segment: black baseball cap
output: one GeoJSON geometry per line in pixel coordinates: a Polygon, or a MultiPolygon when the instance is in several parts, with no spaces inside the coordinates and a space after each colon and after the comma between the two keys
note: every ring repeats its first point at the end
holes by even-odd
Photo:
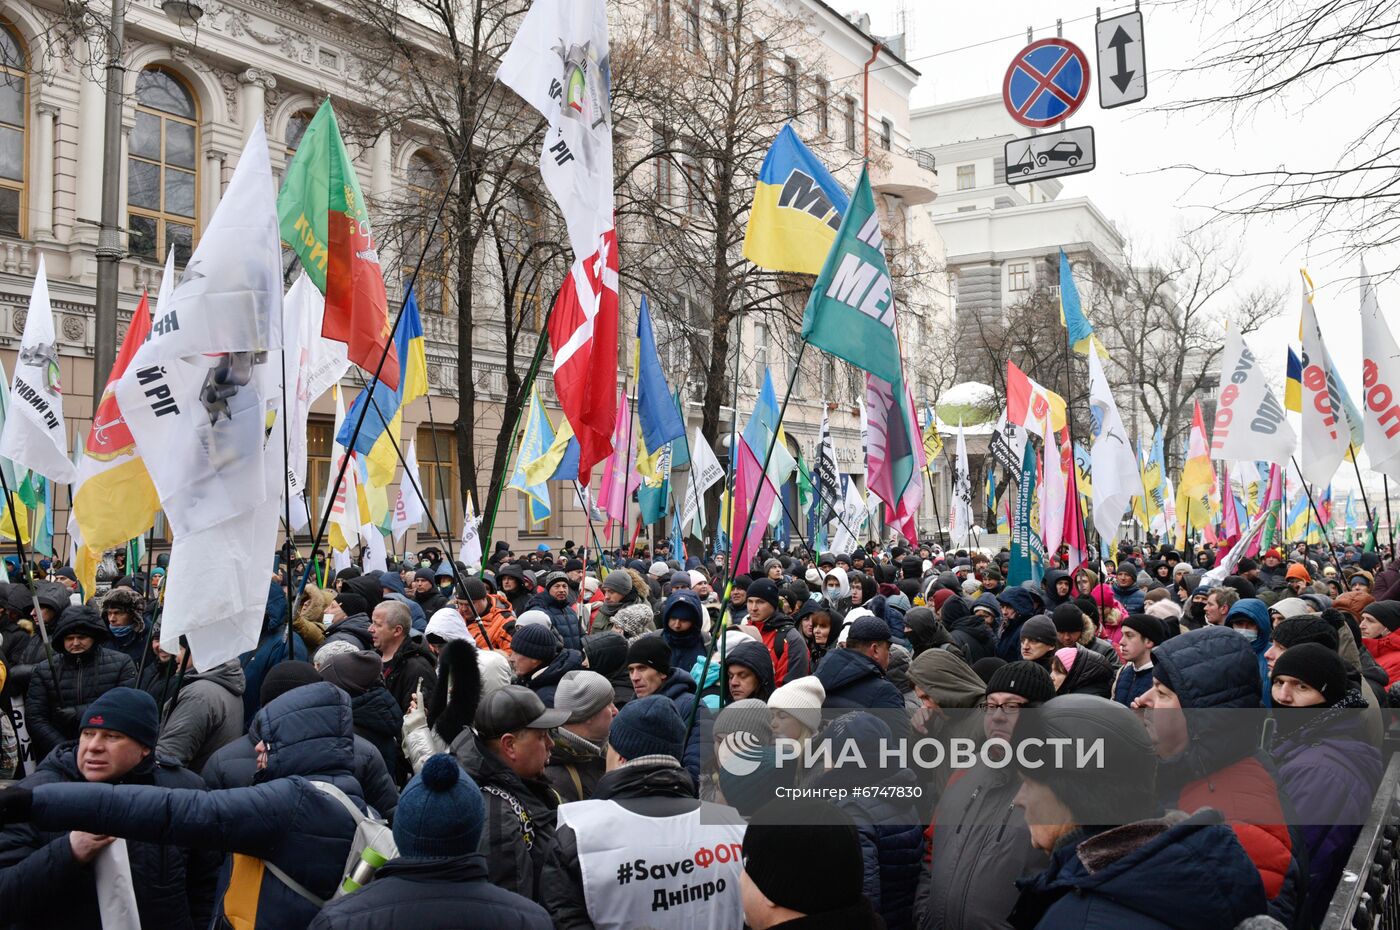
{"type": "Polygon", "coordinates": [[[567,710],[546,708],[539,696],[534,691],[522,686],[512,685],[499,688],[482,698],[475,715],[474,728],[482,739],[496,739],[507,733],[522,729],[553,729],[568,722],[570,714],[567,710]]]}

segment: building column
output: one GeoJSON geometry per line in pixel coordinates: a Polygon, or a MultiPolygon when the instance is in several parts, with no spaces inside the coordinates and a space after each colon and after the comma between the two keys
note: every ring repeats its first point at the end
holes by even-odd
{"type": "MultiPolygon", "coordinates": [[[[275,77],[256,68],[250,68],[237,75],[241,86],[239,109],[243,141],[246,141],[255,126],[264,113],[266,97],[266,91],[276,87],[275,77]]],[[[265,127],[270,137],[271,127],[265,127]]]]}
{"type": "Polygon", "coordinates": [[[34,163],[35,168],[30,187],[30,220],[29,235],[31,239],[42,241],[53,239],[54,213],[54,187],[55,125],[59,110],[54,104],[41,103],[36,108],[34,163]]]}
{"type": "Polygon", "coordinates": [[[79,242],[92,244],[96,243],[101,210],[102,179],[107,168],[124,171],[124,166],[103,166],[104,96],[102,83],[89,75],[91,64],[82,70],[79,85],[77,116],[78,137],[75,169],[76,177],[74,239],[79,242]]]}
{"type": "Polygon", "coordinates": [[[223,189],[223,171],[227,156],[226,153],[207,147],[204,152],[203,181],[201,194],[202,198],[200,206],[200,231],[206,228],[211,220],[221,198],[223,189]]]}
{"type": "Polygon", "coordinates": [[[376,138],[372,149],[371,172],[371,196],[377,201],[381,203],[388,199],[392,191],[392,143],[390,131],[386,129],[376,138]]]}

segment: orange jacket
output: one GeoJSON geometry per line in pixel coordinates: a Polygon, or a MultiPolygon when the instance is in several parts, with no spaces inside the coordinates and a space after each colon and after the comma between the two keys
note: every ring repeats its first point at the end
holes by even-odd
{"type": "Polygon", "coordinates": [[[1388,685],[1394,685],[1400,678],[1400,631],[1396,631],[1378,639],[1363,638],[1362,643],[1379,665],[1384,668],[1388,676],[1388,685]]]}
{"type": "Polygon", "coordinates": [[[511,654],[510,645],[516,619],[507,598],[500,594],[489,594],[490,605],[488,611],[480,617],[480,623],[470,616],[466,618],[466,623],[479,648],[492,650],[500,653],[509,658],[511,654]],[[485,635],[481,632],[484,625],[485,635]]]}

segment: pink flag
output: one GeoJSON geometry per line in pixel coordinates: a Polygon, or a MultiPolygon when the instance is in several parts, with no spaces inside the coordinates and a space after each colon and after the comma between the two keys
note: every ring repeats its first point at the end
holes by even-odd
{"type": "MultiPolygon", "coordinates": [[[[1064,511],[1064,519],[1062,533],[1062,543],[1068,546],[1067,561],[1067,570],[1073,573],[1087,558],[1087,539],[1080,502],[1081,497],[1078,491],[1072,461],[1061,464],[1070,483],[1064,511]]],[[[1061,434],[1062,457],[1067,457],[1071,445],[1067,425],[1061,434]]]]}
{"type": "Polygon", "coordinates": [[[1224,512],[1223,519],[1223,532],[1226,540],[1237,540],[1242,534],[1227,465],[1222,461],[1220,471],[1222,508],[1224,512]]]}
{"type": "Polygon", "coordinates": [[[776,489],[763,471],[761,464],[747,443],[740,437],[733,499],[731,503],[732,517],[730,532],[731,545],[735,554],[733,561],[734,571],[746,572],[759,549],[777,498],[776,489]]]}
{"type": "Polygon", "coordinates": [[[631,444],[626,440],[631,418],[631,410],[628,397],[619,391],[617,406],[618,412],[612,436],[613,450],[606,462],[598,502],[599,508],[608,515],[609,520],[623,521],[627,512],[627,505],[632,493],[640,485],[640,477],[637,472],[631,444]]]}

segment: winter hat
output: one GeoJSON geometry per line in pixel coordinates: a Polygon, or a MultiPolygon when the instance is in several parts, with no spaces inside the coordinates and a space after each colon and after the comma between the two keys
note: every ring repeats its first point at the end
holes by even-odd
{"type": "Polygon", "coordinates": [[[690,580],[691,587],[704,583],[708,583],[709,580],[706,574],[701,569],[689,569],[688,573],[690,580]]]}
{"type": "Polygon", "coordinates": [[[1374,578],[1370,572],[1358,569],[1348,577],[1347,582],[1348,588],[1359,579],[1364,581],[1369,589],[1374,587],[1374,578]]]}
{"type": "Polygon", "coordinates": [[[626,606],[616,612],[611,619],[612,623],[629,642],[636,640],[655,630],[654,617],[652,610],[645,602],[626,606]]]}
{"type": "Polygon", "coordinates": [[[686,726],[672,700],[660,695],[652,695],[626,703],[613,720],[606,741],[625,761],[652,755],[665,755],[681,761],[685,751],[686,726]]]}
{"type": "MultiPolygon", "coordinates": [[[[1049,618],[1042,614],[1029,618],[1020,628],[1020,640],[1028,639],[1050,645],[1058,644],[1056,624],[1049,618]]],[[[1082,620],[1080,628],[1082,631],[1082,620]]]]}
{"type": "Polygon", "coordinates": [[[653,578],[660,580],[670,574],[671,570],[665,561],[656,561],[651,564],[646,573],[653,578]]]}
{"type": "Polygon", "coordinates": [[[1055,651],[1054,655],[1066,672],[1070,671],[1074,664],[1078,654],[1078,647],[1075,646],[1061,648],[1055,651]]]}
{"type": "Polygon", "coordinates": [[[1317,615],[1307,614],[1281,621],[1273,626],[1272,633],[1273,642],[1287,649],[1306,644],[1321,644],[1335,652],[1339,649],[1339,634],[1326,619],[1317,615]]]}
{"type": "Polygon", "coordinates": [[[547,591],[554,585],[562,582],[568,584],[568,577],[564,572],[555,570],[547,573],[544,577],[541,586],[547,591]]]}
{"type": "Polygon", "coordinates": [[[1043,667],[1033,662],[1019,660],[1004,665],[993,672],[987,682],[986,689],[987,694],[1000,693],[1014,694],[1024,698],[1032,705],[1042,704],[1055,696],[1055,692],[1052,680],[1043,667]]]}
{"type": "Polygon", "coordinates": [[[1056,607],[1052,613],[1051,618],[1057,632],[1074,633],[1082,633],[1084,621],[1083,613],[1073,603],[1065,603],[1056,607]]]}
{"type": "Polygon", "coordinates": [[[940,588],[934,592],[932,598],[935,611],[940,610],[949,599],[954,596],[954,592],[947,588],[940,588]]]}
{"type": "Polygon", "coordinates": [[[354,642],[343,640],[334,640],[325,643],[317,649],[312,658],[312,662],[319,673],[322,671],[334,656],[356,652],[360,651],[360,647],[354,642]]]}
{"type": "MultiPolygon", "coordinates": [[[[403,582],[397,572],[389,571],[380,573],[379,578],[382,589],[401,595],[405,593],[405,587],[403,582]]],[[[416,578],[418,573],[414,573],[416,578]]]]}
{"type": "Polygon", "coordinates": [[[633,591],[633,584],[631,576],[627,571],[619,570],[613,570],[601,581],[601,588],[605,591],[611,591],[625,596],[633,591]]]}
{"type": "Polygon", "coordinates": [[[849,633],[846,641],[867,643],[880,642],[890,642],[892,638],[888,623],[868,612],[849,624],[849,633]]]}
{"type": "Polygon", "coordinates": [[[1159,645],[1167,639],[1166,625],[1158,618],[1146,613],[1140,614],[1130,614],[1123,622],[1124,628],[1133,630],[1155,645],[1159,645]]]}
{"type": "Polygon", "coordinates": [[[424,580],[431,583],[435,581],[434,574],[432,570],[428,568],[420,568],[414,571],[414,580],[424,580]]]}
{"type": "Polygon", "coordinates": [[[570,558],[565,561],[563,570],[566,574],[572,571],[583,571],[585,567],[583,561],[577,558],[570,558]]]}
{"type": "Polygon", "coordinates": [[[1164,622],[1170,620],[1180,620],[1182,613],[1181,605],[1169,598],[1148,603],[1144,609],[1144,613],[1164,622]]]}
{"type": "Polygon", "coordinates": [[[311,663],[302,661],[282,661],[274,665],[264,677],[259,690],[259,706],[265,706],[283,694],[298,687],[322,681],[321,675],[311,663]]]}
{"type": "Polygon", "coordinates": [[[515,625],[517,629],[533,625],[541,625],[547,627],[552,626],[549,614],[542,610],[533,608],[524,611],[517,617],[515,625]]]}
{"type": "Polygon", "coordinates": [[[763,700],[756,698],[746,698],[727,705],[718,712],[713,725],[713,736],[717,740],[731,733],[744,732],[756,737],[763,744],[771,743],[772,737],[768,706],[763,700]]]}
{"type": "Polygon", "coordinates": [[[748,598],[766,601],[773,606],[776,611],[780,606],[778,588],[772,581],[766,578],[761,578],[752,582],[747,590],[748,598]]]}
{"type": "Polygon", "coordinates": [[[159,737],[159,712],[154,698],[147,692],[128,687],[117,687],[108,691],[88,706],[82,718],[80,729],[99,728],[124,734],[143,746],[154,749],[159,737]]]}
{"type": "Polygon", "coordinates": [[[368,612],[368,605],[366,599],[359,595],[348,591],[343,591],[335,596],[335,600],[347,617],[368,612]]]}
{"type": "Polygon", "coordinates": [[[769,710],[782,710],[794,718],[811,733],[815,733],[819,728],[821,723],[821,709],[826,697],[825,690],[820,680],[810,675],[795,679],[774,690],[768,701],[769,710]]]}
{"type": "Polygon", "coordinates": [[[744,836],[744,870],[757,889],[775,905],[813,916],[850,908],[863,901],[863,863],[860,838],[848,814],[826,801],[805,799],[775,802],[755,815],[744,836]],[[822,880],[812,880],[812,863],[821,863],[822,880]]]}
{"type": "Polygon", "coordinates": [[[989,681],[996,671],[1008,664],[1005,660],[995,656],[990,656],[974,662],[970,668],[981,678],[985,685],[989,681]]]}
{"type": "Polygon", "coordinates": [[[733,578],[731,582],[732,588],[737,591],[742,591],[747,592],[753,581],[750,575],[742,574],[733,578]]]}
{"type": "Polygon", "coordinates": [[[353,697],[366,693],[376,686],[383,683],[382,661],[379,655],[370,650],[353,650],[355,651],[335,654],[320,669],[322,679],[336,685],[353,697]]]}
{"type": "Polygon", "coordinates": [[[1271,681],[1277,681],[1280,676],[1290,676],[1307,684],[1323,695],[1326,706],[1333,706],[1344,697],[1350,687],[1345,664],[1336,651],[1318,643],[1303,643],[1288,649],[1277,658],[1270,676],[1271,681]]]}
{"type": "Polygon", "coordinates": [[[684,588],[688,588],[691,582],[689,573],[685,571],[677,571],[672,573],[669,582],[672,587],[680,586],[684,588]]]}
{"type": "Polygon", "coordinates": [[[478,785],[450,754],[440,753],[428,759],[421,770],[404,789],[395,810],[392,831],[400,856],[410,858],[442,858],[463,856],[476,851],[485,822],[485,805],[478,785]]]}
{"type": "Polygon", "coordinates": [[[1368,615],[1385,626],[1390,632],[1394,632],[1400,628],[1400,602],[1390,601],[1380,601],[1368,605],[1363,611],[1363,615],[1368,615]]]}
{"type": "Polygon", "coordinates": [[[1307,583],[1311,583],[1312,579],[1306,567],[1300,563],[1295,562],[1289,565],[1286,574],[1286,579],[1291,580],[1296,579],[1300,579],[1307,583]]]}
{"type": "Polygon", "coordinates": [[[981,589],[981,583],[975,579],[969,578],[962,583],[962,590],[965,596],[970,597],[975,597],[981,589]]]}
{"type": "Polygon", "coordinates": [[[557,687],[553,707],[571,712],[567,723],[579,723],[587,720],[614,702],[614,692],[611,683],[597,672],[588,670],[574,670],[566,673],[557,687]]]}
{"type": "Polygon", "coordinates": [[[1359,620],[1360,615],[1364,608],[1376,600],[1370,592],[1360,591],[1347,591],[1333,600],[1333,607],[1351,614],[1353,618],[1359,620]]]}
{"type": "Polygon", "coordinates": [[[1315,612],[1313,606],[1297,597],[1288,597],[1275,602],[1269,609],[1278,613],[1283,617],[1287,619],[1315,612]]]}
{"type": "Polygon", "coordinates": [[[489,591],[486,585],[481,579],[474,577],[469,577],[464,580],[463,585],[463,592],[469,600],[479,600],[488,598],[489,591]]]}
{"type": "Polygon", "coordinates": [[[517,626],[512,637],[511,644],[512,651],[523,656],[545,662],[552,660],[561,651],[561,646],[551,627],[546,623],[517,626]]]}
{"type": "Polygon", "coordinates": [[[672,651],[668,643],[659,635],[645,635],[633,641],[629,647],[627,657],[627,665],[640,664],[656,670],[664,676],[669,675],[671,667],[672,651]]]}

